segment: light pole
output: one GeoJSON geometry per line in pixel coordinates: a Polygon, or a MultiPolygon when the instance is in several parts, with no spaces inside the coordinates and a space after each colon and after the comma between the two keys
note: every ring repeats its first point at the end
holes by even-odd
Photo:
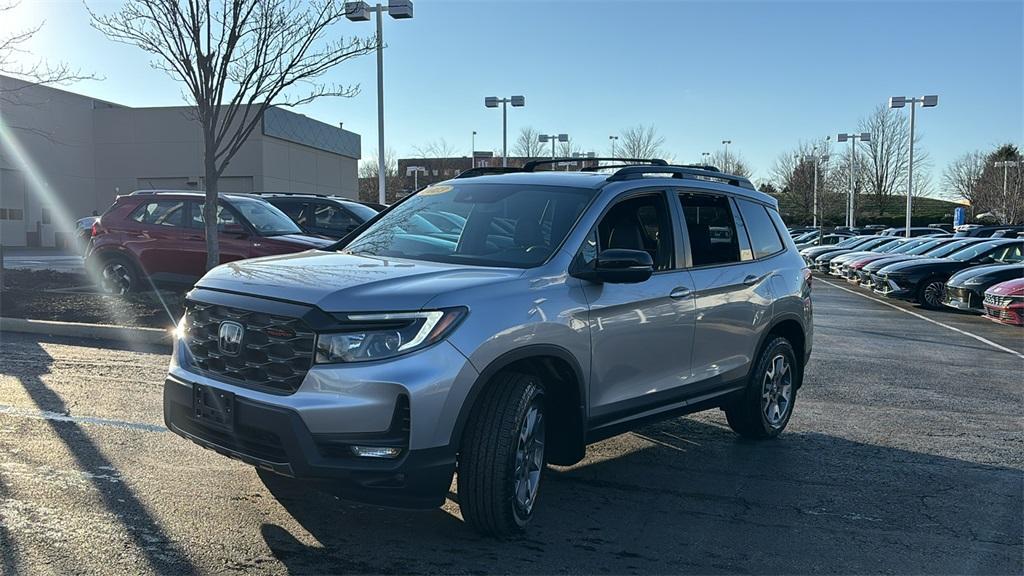
{"type": "MultiPolygon", "coordinates": [[[[994,167],[999,168],[999,167],[1003,168],[1003,183],[1002,190],[1004,209],[1010,205],[1007,201],[1008,185],[1008,168],[1013,167],[1020,167],[1021,161],[1019,160],[1008,160],[1004,161],[998,161],[994,162],[994,167]]],[[[1003,219],[1008,218],[1009,214],[1004,214],[1003,219]]]]}
{"type": "Polygon", "coordinates": [[[731,169],[729,163],[728,146],[733,142],[730,140],[723,140],[721,142],[724,146],[724,160],[725,166],[720,167],[723,171],[727,172],[731,172],[731,169]]]}
{"type": "Polygon", "coordinates": [[[709,163],[709,158],[711,154],[710,152],[702,152],[702,162],[705,166],[710,164],[709,163]]]}
{"type": "Polygon", "coordinates": [[[568,134],[562,133],[560,134],[550,134],[552,135],[541,134],[537,140],[541,143],[546,143],[550,140],[552,149],[551,156],[553,160],[556,156],[556,142],[561,142],[566,143],[570,140],[568,134]]]}
{"type": "Polygon", "coordinates": [[[502,155],[503,161],[502,163],[503,167],[507,167],[507,104],[511,103],[513,107],[523,107],[525,104],[525,96],[519,95],[508,98],[488,97],[485,98],[485,106],[489,108],[496,108],[500,102],[502,106],[503,112],[503,142],[502,155]]]}
{"type": "Polygon", "coordinates": [[[596,157],[596,152],[587,152],[585,153],[573,153],[572,156],[574,159],[578,159],[578,164],[581,171],[582,171],[586,160],[591,159],[596,157]]]}
{"type": "Polygon", "coordinates": [[[384,104],[383,81],[383,39],[382,20],[383,12],[387,12],[393,19],[413,19],[413,5],[411,0],[388,0],[387,7],[378,2],[374,8],[362,1],[352,2],[345,2],[345,15],[348,20],[356,22],[371,20],[371,14],[376,14],[377,91],[378,95],[378,186],[379,200],[380,204],[386,204],[386,193],[385,182],[386,178],[384,134],[384,104]]]}
{"type": "Polygon", "coordinates": [[[820,162],[828,162],[829,158],[829,154],[817,154],[818,145],[815,145],[812,149],[812,154],[803,156],[802,159],[805,160],[809,159],[814,162],[813,171],[813,205],[812,210],[813,214],[812,219],[812,227],[818,228],[818,167],[820,162]]]}
{"type": "Polygon", "coordinates": [[[916,104],[920,104],[924,107],[933,107],[937,105],[938,99],[938,95],[929,95],[918,98],[912,97],[889,97],[889,109],[902,108],[909,102],[911,111],[910,120],[909,150],[908,163],[907,205],[906,208],[906,237],[910,238],[911,234],[912,195],[913,189],[913,157],[915,133],[916,104]]]}
{"type": "Polygon", "coordinates": [[[475,136],[477,135],[477,131],[472,131],[471,150],[471,168],[475,168],[475,136]]]}
{"type": "Polygon", "coordinates": [[[421,173],[427,174],[427,169],[422,166],[409,166],[406,170],[406,176],[409,176],[411,173],[414,177],[414,191],[419,190],[418,181],[418,174],[421,173]]]}
{"type": "Polygon", "coordinates": [[[619,137],[614,135],[607,136],[611,142],[611,155],[614,159],[616,156],[616,144],[619,137]]]}
{"type": "Polygon", "coordinates": [[[850,142],[850,161],[849,188],[847,208],[846,226],[852,228],[855,224],[855,186],[856,154],[855,143],[859,140],[862,142],[870,142],[871,138],[870,133],[865,132],[860,134],[852,133],[844,133],[838,134],[837,141],[841,143],[848,141],[850,142]]]}

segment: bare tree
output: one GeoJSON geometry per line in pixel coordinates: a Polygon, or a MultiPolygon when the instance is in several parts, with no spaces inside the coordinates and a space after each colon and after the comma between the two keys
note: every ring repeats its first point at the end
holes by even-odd
{"type": "Polygon", "coordinates": [[[648,126],[640,124],[621,131],[616,148],[617,155],[621,157],[646,159],[651,158],[661,158],[666,153],[663,149],[664,137],[660,136],[653,124],[648,126]]]}
{"type": "Polygon", "coordinates": [[[726,154],[724,150],[720,150],[712,153],[709,159],[710,164],[718,168],[724,172],[740,176],[749,177],[753,172],[742,156],[734,151],[726,154]]]}
{"type": "Polygon", "coordinates": [[[514,155],[526,158],[538,158],[544,155],[548,147],[539,141],[540,133],[532,127],[527,126],[521,129],[514,144],[513,151],[514,155]]]}
{"type": "Polygon", "coordinates": [[[376,39],[342,37],[332,29],[345,15],[344,3],[338,0],[222,0],[218,2],[190,0],[126,0],[120,9],[107,15],[89,10],[92,26],[112,40],[136,46],[156,57],[151,65],[185,84],[185,99],[195,107],[194,116],[200,125],[203,139],[206,198],[204,211],[208,269],[220,264],[217,225],[218,180],[271,106],[296,106],[327,96],[350,97],[358,92],[358,86],[328,85],[317,81],[326,71],[347,60],[375,50],[376,39]],[[305,91],[294,92],[300,85],[305,91]]]}
{"type": "Polygon", "coordinates": [[[973,205],[977,205],[981,197],[981,186],[986,164],[986,155],[979,151],[973,151],[965,154],[955,159],[948,165],[943,174],[943,181],[947,189],[947,193],[956,198],[964,200],[973,205]]]}
{"type": "MultiPolygon", "coordinates": [[[[20,30],[0,33],[0,74],[15,76],[27,82],[13,86],[0,88],[0,102],[22,103],[13,98],[16,92],[35,85],[59,85],[86,79],[97,79],[94,75],[82,72],[63,62],[55,63],[40,59],[30,63],[18,62],[28,53],[27,45],[42,28],[46,22],[40,22],[34,26],[20,30]]],[[[12,1],[10,2],[0,2],[0,22],[10,17],[9,13],[17,8],[21,2],[12,1]]]]}
{"type": "MultiPolygon", "coordinates": [[[[379,202],[377,180],[379,172],[378,156],[374,154],[360,161],[358,172],[359,178],[359,199],[362,201],[379,202]]],[[[385,189],[395,195],[402,186],[402,179],[398,172],[397,156],[394,150],[388,146],[385,151],[385,189]]],[[[396,199],[388,197],[389,202],[396,199]]]]}
{"type": "Polygon", "coordinates": [[[1024,221],[1024,193],[1022,193],[1022,157],[1018,148],[1011,144],[1006,144],[984,156],[981,176],[977,184],[972,205],[976,214],[988,213],[1001,224],[1015,224],[1024,221]],[[1000,167],[995,164],[1002,161],[1017,161],[1015,166],[1000,167]]]}
{"type": "Polygon", "coordinates": [[[814,219],[814,186],[815,156],[823,157],[828,156],[830,161],[820,160],[817,167],[818,190],[817,199],[819,222],[841,222],[845,213],[848,187],[847,183],[848,171],[838,169],[829,141],[815,143],[802,142],[794,149],[782,153],[777,159],[771,171],[771,182],[778,195],[781,210],[787,221],[811,224],[814,219]]]}
{"type": "MultiPolygon", "coordinates": [[[[906,193],[909,170],[909,122],[906,116],[890,109],[885,105],[879,105],[870,115],[862,119],[859,124],[860,131],[870,133],[871,138],[869,142],[858,143],[858,152],[866,156],[867,184],[865,192],[869,197],[868,202],[878,216],[884,216],[887,210],[896,207],[892,196],[906,193]]],[[[927,184],[930,164],[928,154],[920,146],[921,137],[918,133],[915,137],[915,189],[918,182],[926,185],[921,192],[928,192],[927,184]]]]}

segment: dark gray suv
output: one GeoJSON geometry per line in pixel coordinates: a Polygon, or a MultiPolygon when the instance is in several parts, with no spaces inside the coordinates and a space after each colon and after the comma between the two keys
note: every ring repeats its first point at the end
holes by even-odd
{"type": "Polygon", "coordinates": [[[571,465],[583,459],[588,444],[647,422],[711,408],[723,408],[732,429],[748,438],[775,438],[789,423],[812,343],[811,276],[780,220],[775,199],[754,190],[748,180],[709,169],[649,161],[613,165],[576,173],[538,171],[540,162],[515,171],[474,170],[423,190],[387,209],[334,248],[225,264],[209,272],[189,295],[165,386],[165,421],[171,430],[207,448],[281,475],[329,481],[348,498],[393,506],[436,507],[444,501],[456,470],[458,498],[465,519],[484,533],[506,535],[525,528],[535,509],[545,464],[571,465]],[[423,226],[423,221],[456,223],[452,226],[423,226]]]}

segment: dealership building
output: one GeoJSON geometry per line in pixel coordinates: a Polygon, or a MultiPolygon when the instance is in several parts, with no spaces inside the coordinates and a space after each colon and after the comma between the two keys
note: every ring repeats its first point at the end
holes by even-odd
{"type": "MultiPolygon", "coordinates": [[[[117,195],[141,189],[203,190],[202,143],[199,126],[189,107],[134,108],[49,87],[34,85],[0,75],[0,241],[5,246],[62,246],[68,239],[57,223],[63,215],[72,220],[106,210],[117,195]]],[[[281,108],[268,108],[256,129],[228,165],[218,184],[221,192],[285,191],[357,197],[360,135],[281,108]]]]}

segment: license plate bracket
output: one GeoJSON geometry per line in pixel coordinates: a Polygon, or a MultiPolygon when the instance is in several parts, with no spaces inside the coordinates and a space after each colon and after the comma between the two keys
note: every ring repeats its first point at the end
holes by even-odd
{"type": "Polygon", "coordinates": [[[196,420],[208,426],[225,430],[230,430],[234,428],[235,398],[233,393],[213,387],[196,384],[193,387],[193,414],[196,420]]]}

